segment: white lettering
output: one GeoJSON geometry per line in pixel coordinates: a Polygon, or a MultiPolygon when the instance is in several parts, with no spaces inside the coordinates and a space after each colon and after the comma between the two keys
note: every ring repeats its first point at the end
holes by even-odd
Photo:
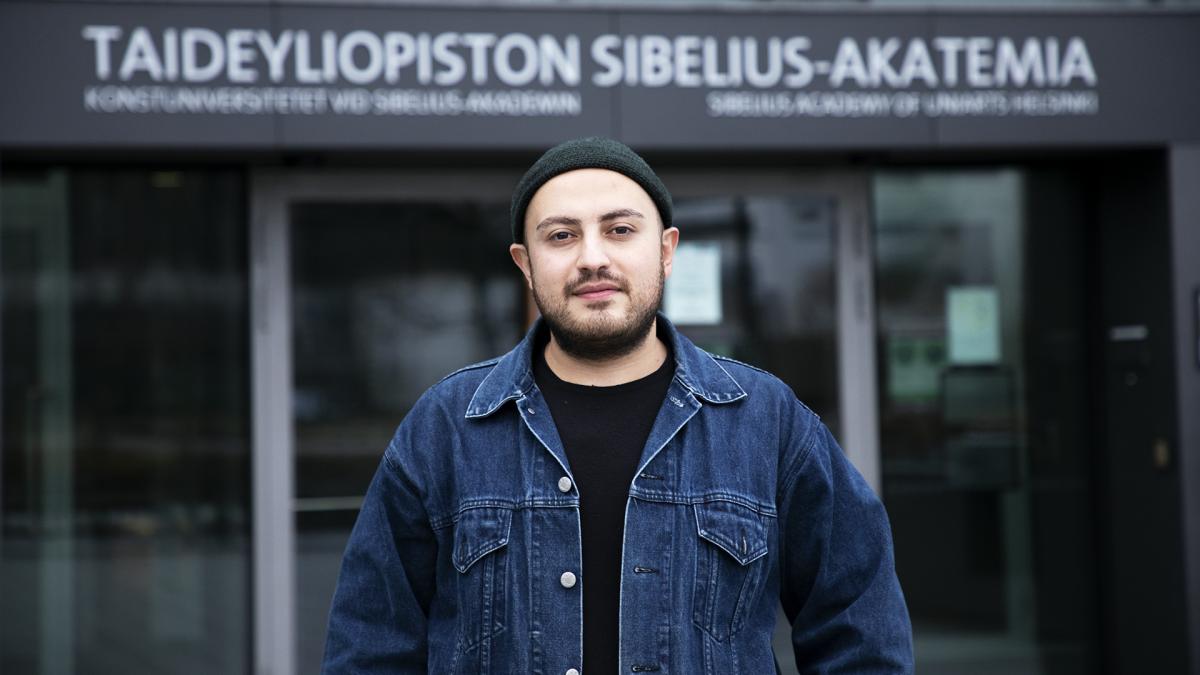
{"type": "Polygon", "coordinates": [[[385,64],[385,80],[389,83],[397,83],[400,79],[400,70],[411,65],[416,59],[416,43],[410,33],[393,31],[386,34],[384,40],[385,64]]]}
{"type": "Polygon", "coordinates": [[[224,69],[225,61],[224,42],[216,32],[206,28],[184,28],[181,34],[181,52],[182,75],[184,80],[190,82],[205,82],[215,79],[224,69]],[[208,62],[202,65],[199,53],[200,46],[207,48],[208,52],[208,62]]]}
{"type": "MultiPolygon", "coordinates": [[[[726,89],[805,89],[819,79],[830,88],[889,89],[897,93],[924,85],[922,92],[888,103],[893,115],[922,114],[993,99],[977,98],[920,98],[940,88],[969,88],[978,92],[1003,88],[1095,86],[1099,78],[1083,38],[1026,37],[946,35],[931,38],[887,36],[839,38],[832,53],[814,57],[808,35],[717,36],[696,34],[609,35],[598,35],[588,46],[591,83],[599,87],[629,86],[726,89]]],[[[263,81],[278,85],[292,77],[297,85],[342,84],[388,86],[407,78],[414,85],[458,86],[465,82],[476,85],[577,87],[584,76],[579,35],[471,32],[321,31],[318,55],[317,31],[233,28],[218,32],[207,28],[86,25],[80,35],[91,44],[97,81],[207,82],[219,79],[232,86],[263,81]]],[[[362,109],[361,97],[338,104],[347,110],[362,109]]],[[[990,102],[981,109],[1001,110],[990,102]]],[[[786,98],[791,106],[801,99],[786,98]]]]}
{"type": "Polygon", "coordinates": [[[452,85],[460,83],[463,79],[465,74],[465,61],[461,55],[451,49],[458,40],[458,34],[451,32],[437,34],[432,41],[433,58],[445,68],[434,75],[434,83],[441,85],[452,85]]]}
{"type": "Polygon", "coordinates": [[[254,38],[253,31],[238,29],[228,31],[226,36],[227,76],[231,82],[248,83],[256,81],[258,74],[256,70],[248,67],[257,54],[250,48],[254,38]]]}
{"type": "Polygon", "coordinates": [[[178,47],[178,34],[176,29],[172,28],[168,28],[164,30],[164,44],[162,52],[163,62],[164,78],[169,81],[175,81],[179,78],[178,47]]]}
{"type": "Polygon", "coordinates": [[[381,74],[383,67],[383,46],[379,36],[372,32],[363,30],[356,30],[345,36],[338,47],[338,65],[342,77],[355,84],[367,84],[377,79],[381,74]],[[360,47],[367,53],[367,61],[365,65],[360,67],[355,59],[355,51],[360,47]]]}
{"type": "Polygon", "coordinates": [[[987,37],[972,37],[967,40],[966,53],[967,84],[972,87],[981,88],[992,86],[992,76],[990,70],[986,70],[992,65],[992,57],[990,52],[992,45],[992,39],[987,37]]]}
{"type": "Polygon", "coordinates": [[[843,38],[839,44],[829,77],[831,86],[840,88],[847,79],[853,79],[858,86],[865,87],[869,85],[869,78],[862,55],[856,42],[851,38],[843,38]]]}
{"type": "Polygon", "coordinates": [[[720,56],[718,52],[718,44],[716,38],[706,36],[703,40],[703,78],[706,86],[715,88],[729,86],[730,79],[728,71],[722,73],[719,69],[720,56]]]}
{"type": "Polygon", "coordinates": [[[118,77],[122,80],[130,80],[136,71],[145,71],[153,81],[161,81],[163,77],[163,68],[153,41],[147,29],[138,26],[131,34],[129,42],[126,47],[118,77]]]}
{"type": "Polygon", "coordinates": [[[1073,37],[1068,40],[1063,60],[1060,76],[1062,85],[1069,85],[1074,78],[1079,77],[1086,85],[1093,86],[1097,85],[1097,77],[1085,44],[1079,37],[1073,37]]]}
{"type": "Polygon", "coordinates": [[[516,33],[511,33],[505,35],[498,40],[494,54],[494,68],[499,79],[506,84],[512,86],[525,86],[538,76],[539,66],[537,55],[537,44],[527,35],[516,33]],[[519,51],[521,55],[521,64],[519,69],[513,67],[512,60],[513,51],[519,51]]]}
{"type": "Polygon", "coordinates": [[[110,44],[121,37],[122,32],[120,28],[115,26],[93,25],[87,25],[82,30],[82,38],[94,41],[95,52],[94,56],[97,79],[106,80],[111,76],[110,44]]]}
{"type": "Polygon", "coordinates": [[[556,73],[559,80],[569,86],[577,86],[580,81],[580,44],[578,36],[573,34],[567,35],[562,46],[551,36],[543,34],[538,41],[541,53],[539,73],[539,81],[544,85],[550,85],[554,83],[556,73]]]}
{"type": "Polygon", "coordinates": [[[890,38],[882,42],[876,38],[871,38],[867,40],[868,68],[871,84],[876,87],[885,84],[892,87],[903,86],[902,79],[890,62],[900,48],[900,40],[896,38],[890,38]]]}
{"type": "Polygon", "coordinates": [[[622,60],[613,52],[620,47],[620,37],[612,34],[606,34],[600,36],[593,41],[591,48],[592,59],[603,69],[593,74],[592,79],[593,84],[600,87],[612,87],[619,83],[623,76],[622,60]]]}
{"type": "Polygon", "coordinates": [[[1039,42],[1033,38],[1026,38],[1019,54],[1012,40],[1008,38],[1002,38],[997,42],[995,76],[995,85],[1002,88],[1010,83],[1019,88],[1031,82],[1036,86],[1045,86],[1046,73],[1039,42]]]}
{"type": "Polygon", "coordinates": [[[955,86],[958,81],[957,69],[958,53],[963,50],[965,41],[959,37],[938,37],[933,40],[934,47],[942,53],[942,80],[948,86],[955,86]]]}
{"type": "Polygon", "coordinates": [[[269,77],[272,82],[283,82],[285,62],[294,38],[294,33],[290,30],[284,30],[276,41],[268,30],[260,30],[255,33],[256,42],[267,60],[269,77]]]}
{"type": "Polygon", "coordinates": [[[672,78],[671,43],[667,37],[660,35],[648,35],[641,38],[641,82],[644,86],[659,87],[669,84],[672,78]]]}
{"type": "Polygon", "coordinates": [[[429,47],[431,38],[429,34],[423,32],[417,35],[417,62],[418,82],[421,84],[429,84],[432,80],[432,61],[429,47]]]}
{"type": "Polygon", "coordinates": [[[316,84],[320,82],[320,72],[312,65],[310,50],[310,39],[307,31],[299,31],[295,38],[296,79],[301,83],[316,84]]]}
{"type": "Polygon", "coordinates": [[[772,37],[767,40],[766,70],[759,71],[757,40],[753,38],[748,38],[744,41],[745,51],[745,71],[746,81],[753,86],[761,88],[767,88],[775,86],[780,81],[782,74],[781,43],[778,38],[772,37]]]}
{"type": "Polygon", "coordinates": [[[917,38],[910,42],[901,66],[900,77],[905,87],[910,86],[919,78],[929,87],[937,87],[938,79],[928,48],[923,39],[917,38]]]}
{"type": "Polygon", "coordinates": [[[812,80],[814,72],[813,65],[804,53],[810,46],[810,41],[807,37],[795,36],[786,40],[783,45],[783,58],[786,64],[794,70],[783,79],[787,87],[799,88],[807,86],[812,80]]]}
{"type": "Polygon", "coordinates": [[[627,86],[636,86],[638,83],[638,39],[634,36],[627,36],[624,41],[625,79],[624,81],[627,86]]]}
{"type": "Polygon", "coordinates": [[[467,46],[471,53],[471,61],[472,81],[476,84],[485,84],[488,79],[487,51],[496,41],[495,35],[490,33],[463,33],[461,37],[463,44],[467,46]]]}
{"type": "Polygon", "coordinates": [[[1060,84],[1059,77],[1060,64],[1059,59],[1059,46],[1056,38],[1047,38],[1046,43],[1046,56],[1045,60],[1047,68],[1047,81],[1049,85],[1056,86],[1060,84]]]}
{"type": "Polygon", "coordinates": [[[703,82],[698,69],[701,62],[701,56],[700,52],[701,42],[699,36],[691,35],[683,35],[675,38],[674,65],[676,85],[682,87],[699,87],[703,82]]]}
{"type": "Polygon", "coordinates": [[[337,81],[337,64],[336,57],[337,35],[334,31],[322,31],[322,76],[325,82],[332,83],[337,81]]]}

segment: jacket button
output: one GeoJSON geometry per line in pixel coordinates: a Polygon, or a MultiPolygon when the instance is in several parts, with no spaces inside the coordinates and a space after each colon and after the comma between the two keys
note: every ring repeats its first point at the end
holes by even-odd
{"type": "Polygon", "coordinates": [[[565,673],[565,675],[580,675],[580,671],[574,668],[569,668],[565,673]]]}
{"type": "Polygon", "coordinates": [[[575,574],[569,571],[563,573],[560,578],[561,585],[566,588],[571,588],[575,586],[577,579],[575,574]]]}
{"type": "Polygon", "coordinates": [[[563,475],[558,481],[558,488],[560,491],[565,493],[570,491],[572,484],[572,482],[569,477],[563,475]]]}

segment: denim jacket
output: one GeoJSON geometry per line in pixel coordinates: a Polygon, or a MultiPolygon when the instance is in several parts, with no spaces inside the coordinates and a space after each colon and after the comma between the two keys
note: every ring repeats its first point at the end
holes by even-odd
{"type": "MultiPolygon", "coordinates": [[[[771,675],[778,672],[771,645],[779,601],[792,625],[791,636],[800,673],[911,673],[911,627],[894,566],[889,523],[880,500],[848,461],[827,428],[780,380],[761,370],[699,349],[659,315],[673,344],[676,370],[645,446],[626,501],[619,617],[620,672],[690,675],[771,675]]],[[[427,390],[399,426],[372,481],[347,546],[331,610],[324,665],[325,673],[390,673],[582,675],[582,585],[579,493],[548,406],[531,373],[531,352],[537,324],[519,345],[503,357],[463,368],[427,390]]]]}

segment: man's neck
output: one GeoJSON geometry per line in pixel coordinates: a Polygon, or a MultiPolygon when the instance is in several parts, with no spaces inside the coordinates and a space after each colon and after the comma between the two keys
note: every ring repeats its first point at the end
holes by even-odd
{"type": "Polygon", "coordinates": [[[657,319],[643,342],[631,352],[615,358],[597,361],[578,358],[563,351],[552,334],[544,352],[546,363],[559,379],[576,384],[595,386],[613,386],[637,380],[654,373],[668,356],[668,348],[657,336],[657,319]]]}

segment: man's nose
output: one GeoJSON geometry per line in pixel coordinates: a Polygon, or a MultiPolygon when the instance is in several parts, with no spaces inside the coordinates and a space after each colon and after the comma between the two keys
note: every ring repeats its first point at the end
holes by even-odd
{"type": "Polygon", "coordinates": [[[582,238],[581,247],[578,262],[578,267],[596,270],[609,266],[610,261],[607,254],[606,243],[600,234],[584,234],[582,238]]]}

